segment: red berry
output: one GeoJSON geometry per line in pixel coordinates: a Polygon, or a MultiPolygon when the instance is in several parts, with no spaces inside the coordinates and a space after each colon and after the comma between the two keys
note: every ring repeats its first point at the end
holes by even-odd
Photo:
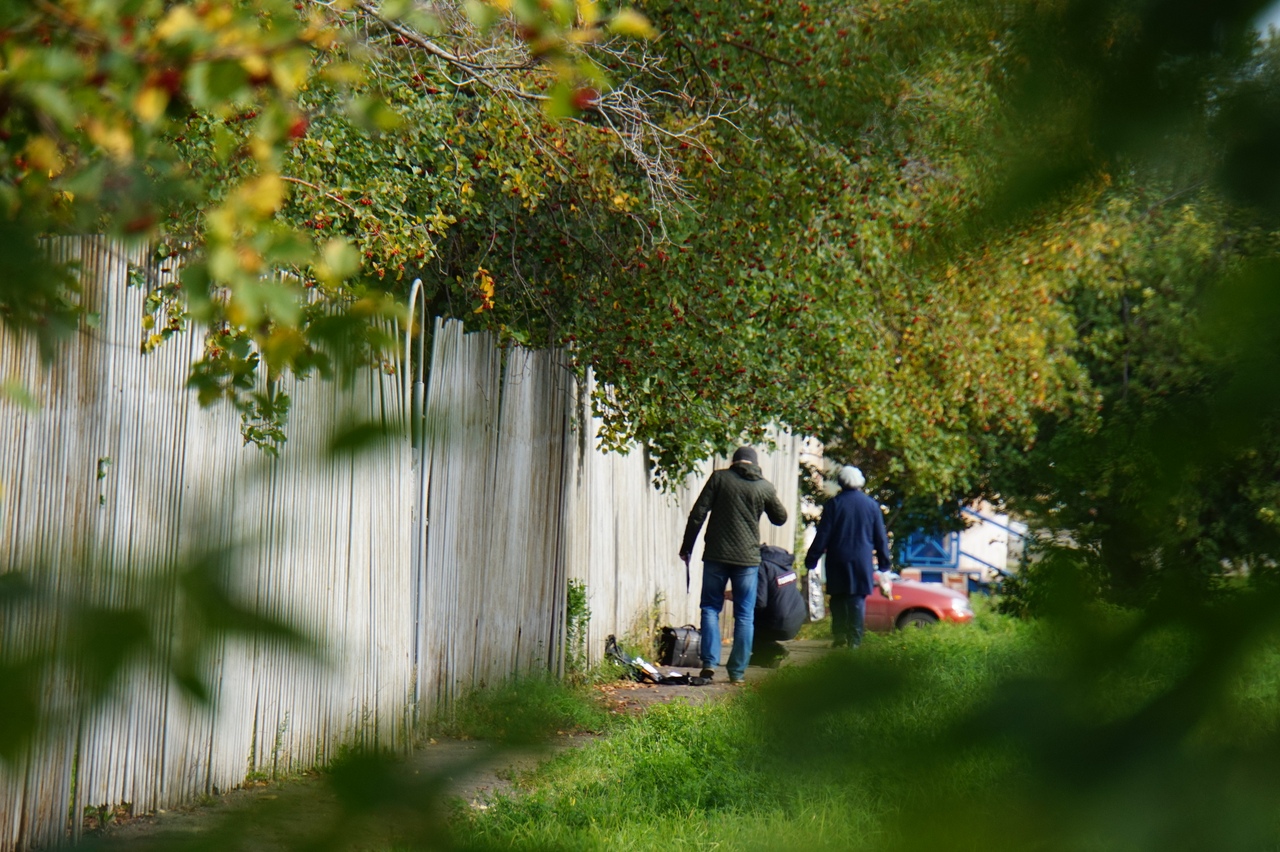
{"type": "Polygon", "coordinates": [[[596,104],[600,96],[599,91],[591,87],[584,87],[575,90],[571,97],[571,103],[575,109],[580,111],[593,108],[596,104]]]}

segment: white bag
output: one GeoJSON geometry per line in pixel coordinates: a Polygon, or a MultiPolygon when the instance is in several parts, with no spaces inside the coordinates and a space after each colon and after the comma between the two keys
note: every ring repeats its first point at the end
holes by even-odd
{"type": "Polygon", "coordinates": [[[825,555],[815,567],[805,575],[805,593],[810,621],[819,621],[825,617],[825,605],[823,589],[822,574],[825,564],[825,555]]]}

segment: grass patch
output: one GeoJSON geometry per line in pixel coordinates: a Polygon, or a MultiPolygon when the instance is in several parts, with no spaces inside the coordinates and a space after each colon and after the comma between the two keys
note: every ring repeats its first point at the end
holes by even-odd
{"type": "Polygon", "coordinates": [[[869,803],[842,791],[815,786],[804,789],[780,789],[769,775],[766,762],[751,754],[758,744],[756,727],[740,701],[721,705],[692,706],[682,703],[655,706],[643,717],[623,721],[606,740],[558,757],[528,780],[525,794],[498,800],[487,812],[463,814],[457,827],[466,845],[509,848],[640,849],[698,848],[710,844],[749,849],[761,839],[792,835],[800,848],[848,848],[855,837],[850,812],[867,813],[869,803]],[[801,834],[794,833],[798,822],[806,828],[801,834]]]}
{"type": "Polygon", "coordinates": [[[452,825],[459,846],[466,849],[665,850],[847,849],[874,852],[1029,850],[1131,852],[1280,850],[1280,821],[1273,809],[1280,787],[1273,765],[1280,741],[1280,639],[1270,634],[1236,665],[1223,669],[1204,648],[1204,633],[1185,623],[1143,624],[1134,614],[1098,611],[1090,628],[1066,634],[1044,625],[1010,619],[980,601],[972,624],[868,636],[861,650],[833,653],[813,665],[781,670],[766,680],[713,705],[657,705],[642,717],[620,719],[607,738],[559,756],[522,780],[521,790],[481,812],[459,812],[452,825]]]}
{"type": "Polygon", "coordinates": [[[795,638],[799,640],[823,640],[830,641],[832,637],[831,626],[831,618],[829,614],[817,621],[808,621],[802,624],[795,638]]]}
{"type": "Polygon", "coordinates": [[[459,703],[452,718],[437,723],[435,731],[446,736],[483,740],[499,744],[522,745],[537,743],[561,733],[603,731],[610,723],[611,718],[588,688],[569,684],[546,677],[532,677],[474,691],[459,703]]]}
{"type": "MultiPolygon", "coordinates": [[[[987,693],[994,673],[1032,664],[1026,633],[1004,618],[982,625],[869,637],[862,654],[835,654],[811,667],[782,670],[760,687],[724,702],[693,706],[682,703],[654,706],[642,717],[621,720],[605,740],[559,756],[528,778],[520,795],[501,799],[485,812],[461,815],[456,827],[463,844],[477,847],[593,849],[664,849],[714,846],[721,849],[871,849],[883,837],[896,794],[918,782],[909,756],[917,746],[987,693]]],[[[953,785],[986,784],[999,775],[1007,762],[997,755],[957,769],[953,785]]]]}

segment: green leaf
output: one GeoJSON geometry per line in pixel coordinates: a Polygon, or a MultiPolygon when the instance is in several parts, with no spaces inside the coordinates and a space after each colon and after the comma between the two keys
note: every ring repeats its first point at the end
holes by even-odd
{"type": "Polygon", "coordinates": [[[634,9],[624,8],[615,13],[610,20],[608,28],[612,34],[641,39],[652,39],[657,37],[658,33],[647,17],[634,9]]]}
{"type": "Polygon", "coordinates": [[[287,228],[274,229],[271,234],[268,248],[266,254],[273,265],[300,265],[311,262],[313,256],[313,246],[311,240],[305,235],[295,230],[287,228]]]}
{"type": "Polygon", "coordinates": [[[401,20],[415,5],[415,0],[383,0],[379,12],[380,16],[385,19],[393,21],[401,20]]]}
{"type": "Polygon", "coordinates": [[[320,263],[315,270],[317,277],[328,284],[336,285],[353,276],[360,270],[360,253],[345,240],[336,238],[329,241],[323,249],[320,263]]]}
{"type": "Polygon", "coordinates": [[[75,126],[78,122],[79,112],[68,97],[65,89],[55,85],[46,83],[31,83],[25,87],[27,96],[46,113],[51,116],[61,125],[66,128],[75,126]]]}
{"type": "Polygon", "coordinates": [[[194,104],[199,107],[212,110],[224,109],[229,105],[243,100],[248,94],[248,75],[240,62],[231,60],[214,61],[197,63],[192,66],[189,73],[188,92],[194,104]]]}
{"type": "Polygon", "coordinates": [[[488,32],[497,22],[501,16],[501,12],[490,3],[479,0],[466,0],[464,7],[465,13],[474,26],[482,32],[488,32]]]}
{"type": "Polygon", "coordinates": [[[223,125],[216,125],[212,131],[212,146],[215,159],[222,163],[226,163],[229,159],[241,146],[241,141],[233,132],[223,125]]]}
{"type": "Polygon", "coordinates": [[[577,115],[578,111],[573,102],[574,88],[566,82],[558,82],[546,93],[548,98],[543,105],[544,111],[548,117],[555,119],[567,118],[577,115]]]}
{"type": "Polygon", "coordinates": [[[445,30],[445,26],[439,15],[427,10],[415,6],[404,16],[404,22],[416,30],[426,35],[441,35],[445,30]]]}
{"type": "Polygon", "coordinates": [[[360,96],[351,99],[348,104],[348,115],[358,124],[368,130],[376,133],[393,131],[402,126],[404,121],[403,117],[389,106],[383,99],[369,96],[360,96]]]}
{"type": "Polygon", "coordinates": [[[40,405],[27,387],[17,380],[11,380],[0,384],[0,397],[10,401],[29,413],[35,413],[39,411],[40,405]]]}

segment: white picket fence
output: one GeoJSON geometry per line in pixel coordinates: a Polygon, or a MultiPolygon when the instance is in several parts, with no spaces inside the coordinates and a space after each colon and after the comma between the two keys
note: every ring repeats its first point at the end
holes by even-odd
{"type": "MultiPolygon", "coordinates": [[[[128,286],[128,263],[146,264],[144,253],[104,240],[58,240],[51,251],[82,263],[86,301],[101,320],[66,344],[53,367],[41,366],[29,342],[0,337],[0,380],[21,383],[41,404],[35,413],[0,402],[0,570],[25,570],[52,589],[77,591],[102,606],[126,606],[145,584],[137,581],[208,553],[227,553],[237,600],[302,627],[324,650],[308,656],[266,636],[223,637],[199,661],[212,692],[208,703],[195,702],[166,675],[162,654],[132,664],[109,699],[53,726],[22,761],[0,765],[0,852],[56,845],[79,834],[84,807],[131,803],[135,813],[174,805],[243,783],[248,773],[292,771],[325,763],[346,743],[408,749],[414,724],[444,711],[467,690],[530,672],[562,671],[567,577],[585,581],[590,597],[589,651],[598,660],[607,633],[625,634],[656,603],[671,624],[697,621],[697,569],[689,592],[676,554],[689,507],[705,477],[695,477],[673,495],[654,490],[641,453],[619,456],[596,451],[587,389],[579,386],[562,353],[498,347],[487,334],[464,334],[460,322],[438,322],[388,371],[365,369],[349,388],[318,380],[293,382],[289,440],[276,461],[241,443],[238,416],[225,405],[202,410],[184,382],[203,345],[201,333],[182,333],[149,355],[139,354],[143,292],[128,286]],[[326,453],[334,428],[368,420],[382,421],[392,436],[353,458],[326,453]],[[428,369],[415,354],[428,348],[428,369]]],[[[0,621],[0,639],[7,649],[24,649],[58,630],[68,611],[54,609],[0,621]]],[[[785,436],[763,461],[785,504],[795,507],[797,442],[785,436]]],[[[181,590],[147,602],[163,627],[158,645],[172,650],[185,634],[181,590]]],[[[54,675],[44,689],[51,704],[77,706],[66,679],[54,675]]],[[[795,520],[780,528],[765,527],[765,540],[791,548],[795,520]]]]}

